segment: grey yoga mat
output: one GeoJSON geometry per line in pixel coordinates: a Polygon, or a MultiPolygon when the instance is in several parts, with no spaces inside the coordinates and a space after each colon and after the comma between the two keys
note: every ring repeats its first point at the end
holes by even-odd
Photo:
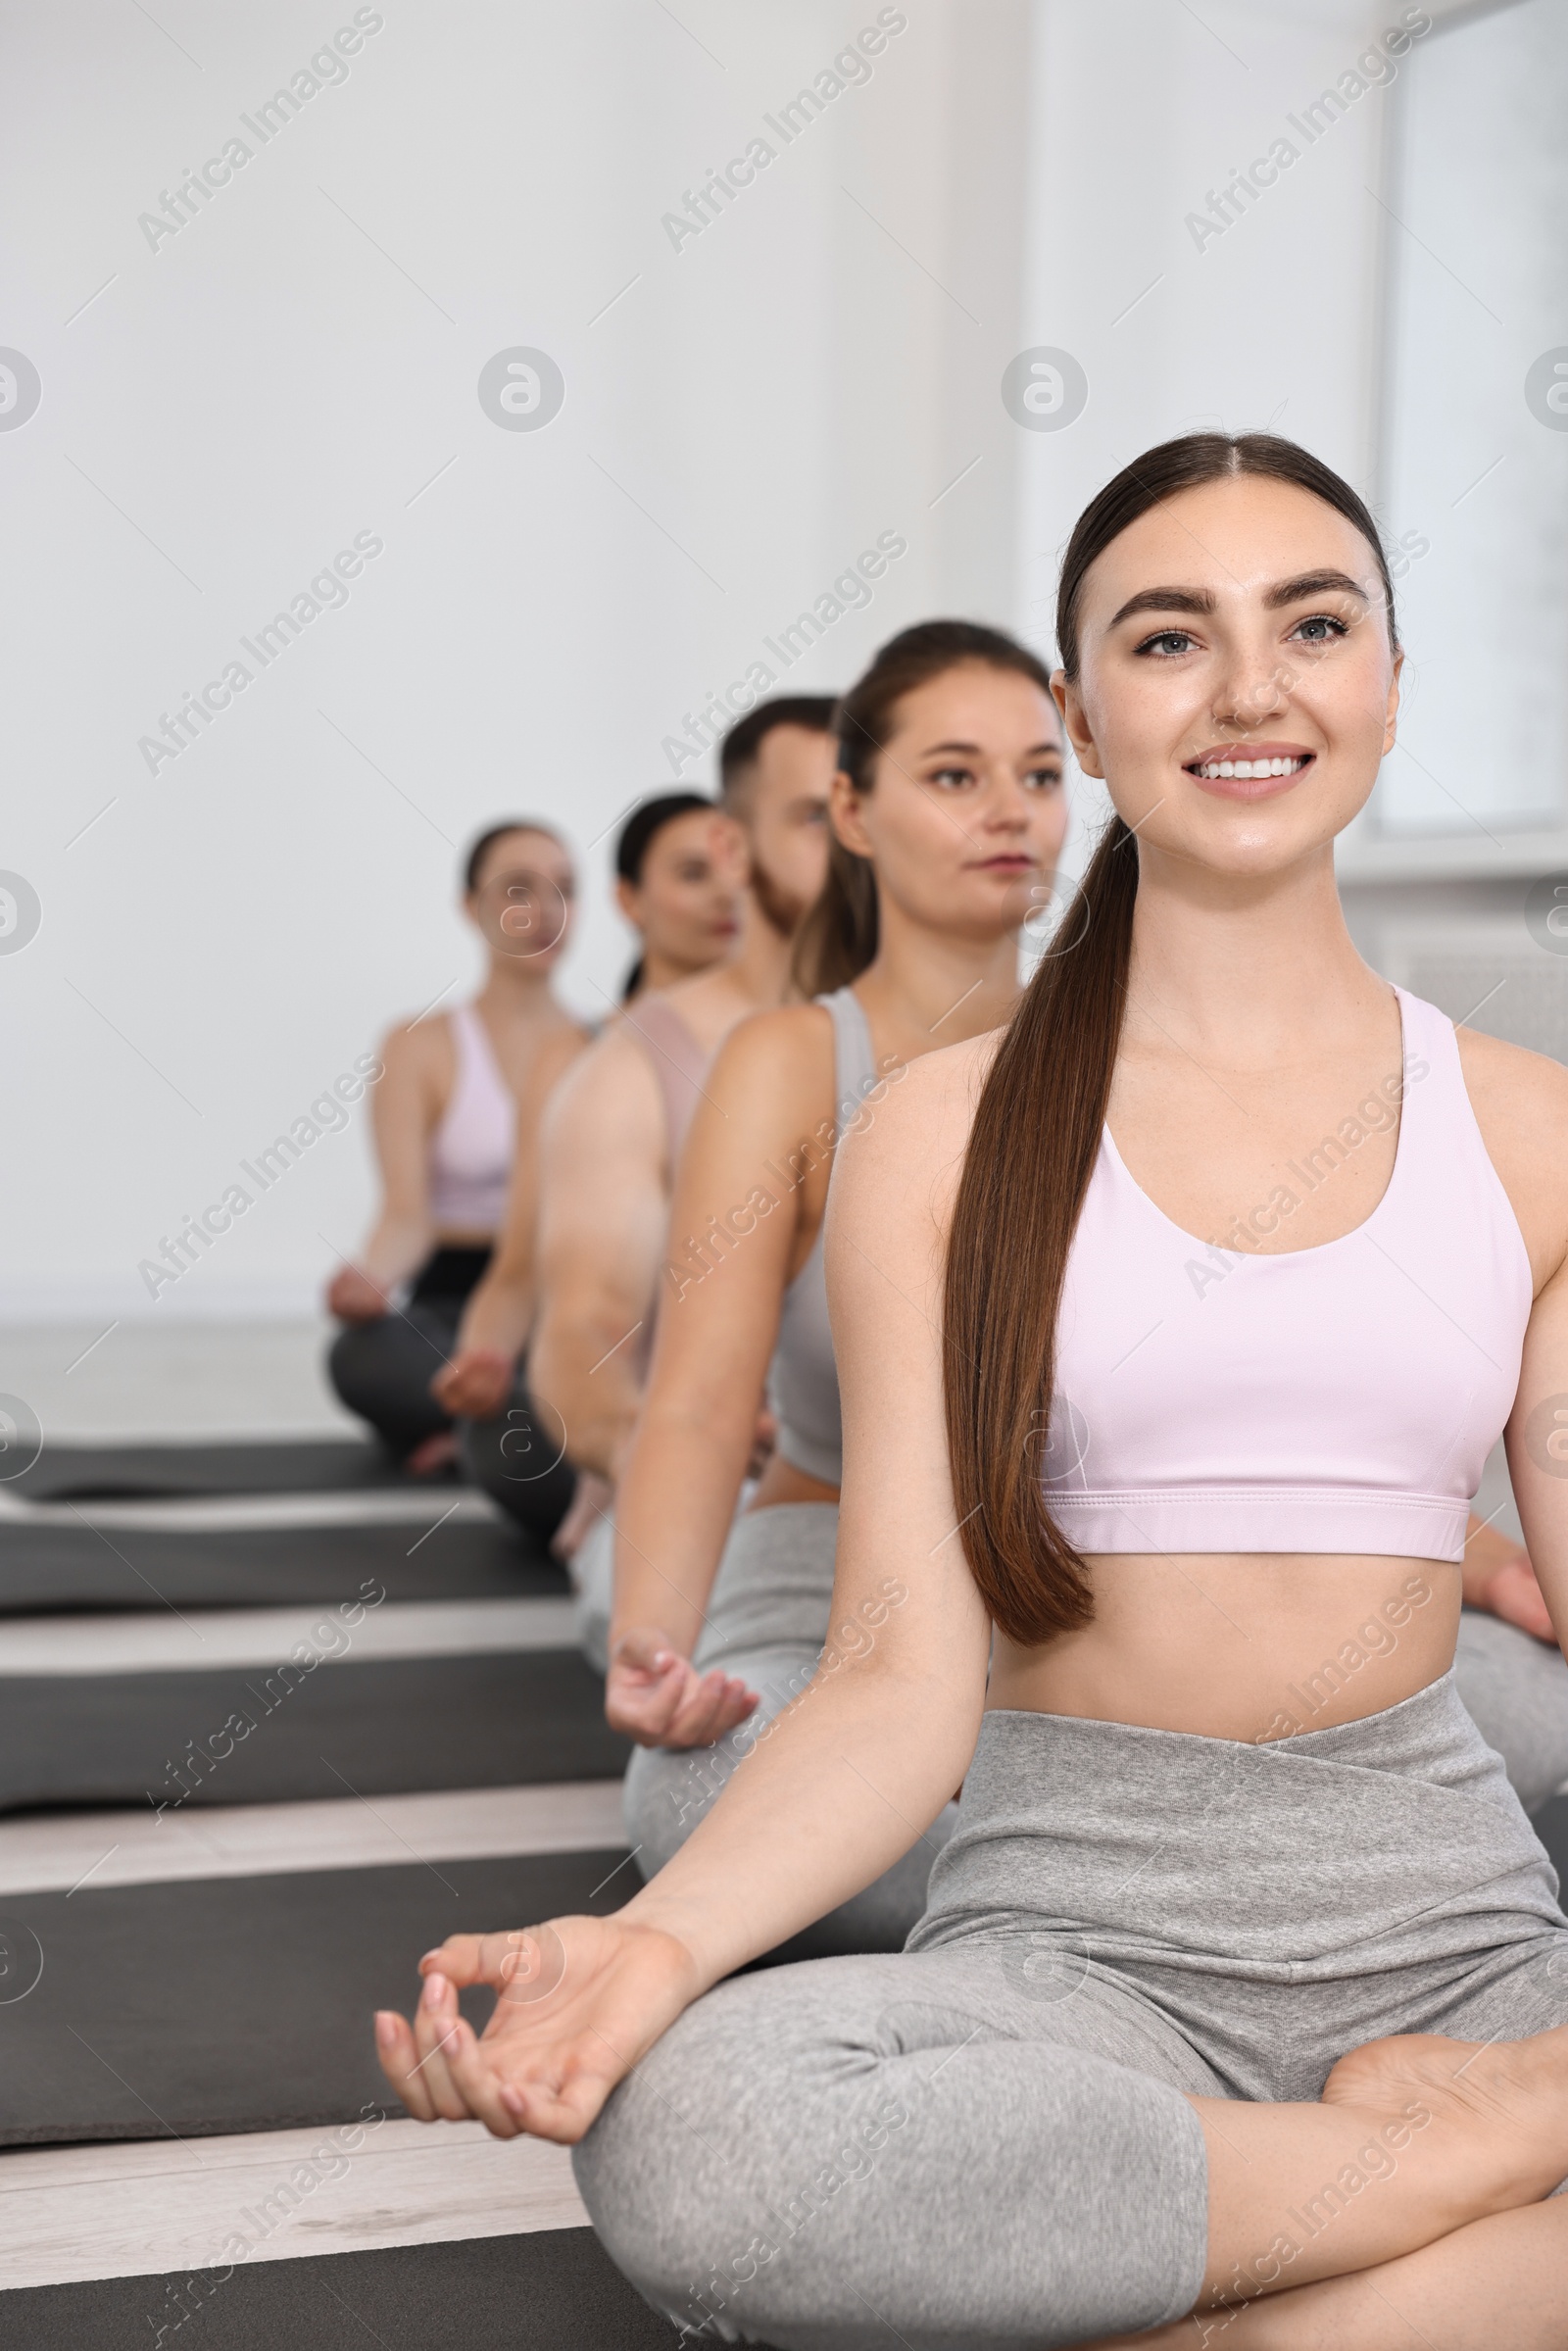
{"type": "MultiPolygon", "coordinates": [[[[0,1896],[10,1996],[0,1997],[0,2145],[216,2134],[350,2122],[367,2110],[404,2111],[388,2094],[374,2056],[371,2016],[377,2006],[410,2009],[418,1990],[417,1957],[452,1933],[533,1923],[562,1913],[615,1910],[637,1882],[622,1850],[473,1860],[411,1859],[407,1865],[192,1881],[0,1896]]],[[[464,1994],[464,2008],[477,2026],[490,2011],[488,1994],[464,1994]]]]}
{"type": "Polygon", "coordinates": [[[184,2273],[51,2286],[0,2294],[0,2346],[5,2351],[124,2351],[127,2345],[207,2351],[346,2351],[350,2345],[385,2351],[473,2351],[478,2344],[504,2351],[677,2351],[678,2331],[654,2313],[613,2266],[591,2229],[583,2229],[244,2264],[214,2284],[215,2273],[184,2273]]]}
{"type": "Polygon", "coordinates": [[[448,1655],[324,1660],[304,1674],[285,1667],[0,1676],[0,1812],[46,1805],[236,1804],[619,1777],[630,1749],[604,1722],[602,1685],[574,1649],[520,1649],[448,1655]]]}
{"type": "Polygon", "coordinates": [[[10,1491],[29,1500],[121,1498],[333,1492],[378,1489],[451,1491],[455,1478],[414,1480],[406,1476],[381,1446],[359,1437],[280,1440],[82,1445],[45,1443],[35,1463],[8,1482],[10,1491]]]}
{"type": "Polygon", "coordinates": [[[513,1526],[441,1517],[453,1497],[431,1497],[429,1521],[361,1526],[315,1526],[200,1532],[164,1528],[94,1526],[89,1505],[70,1524],[0,1523],[0,1616],[76,1611],[330,1603],[353,1598],[368,1579],[378,1581],[391,1601],[565,1593],[566,1572],[513,1526]]]}

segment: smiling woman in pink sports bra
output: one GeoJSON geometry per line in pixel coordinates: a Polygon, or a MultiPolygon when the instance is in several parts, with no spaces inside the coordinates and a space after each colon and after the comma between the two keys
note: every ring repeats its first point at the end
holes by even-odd
{"type": "Polygon", "coordinates": [[[923,1056],[837,1157],[825,1254],[843,1416],[844,1481],[829,1648],[807,1691],[757,1746],[679,1853],[616,1914],[450,1942],[427,1957],[417,2017],[378,2020],[383,2066],[411,2108],[564,2141],[600,2237],[652,2303],[688,2331],[798,2351],[1215,2343],[1230,2351],[1561,2351],[1568,2263],[1568,1930],[1547,1857],[1453,1687],[1464,1517],[1485,1453],[1503,1429],[1528,1544],[1559,1637],[1568,1636],[1568,1488],[1545,1441],[1568,1406],[1568,1072],[1396,992],[1355,955],[1336,895],[1333,850],[1395,740],[1401,661],[1389,572],[1365,503],[1319,460],[1273,435],[1202,433],[1148,451],[1090,502],[1064,555],[1053,688],[1081,769],[1106,782],[1113,812],[1063,925],[1005,1030],[923,1056]],[[959,1815],[905,1950],[736,1973],[883,1873],[936,1819],[961,1777],[959,1815]],[[481,2039],[458,2014],[458,1988],[484,1981],[502,1993],[481,2039]],[[1362,1131],[1325,1169],[1321,1138],[1362,1131]]]}
{"type": "MultiPolygon", "coordinates": [[[[381,1210],[357,1263],[341,1267],[327,1290],[327,1305],[344,1327],[327,1359],[333,1384],[346,1406],[367,1420],[415,1474],[431,1474],[454,1458],[451,1417],[432,1390],[452,1354],[464,1304],[484,1271],[503,1217],[515,1160],[533,1151],[540,1112],[553,1084],[590,1038],[554,997],[552,976],[568,938],[574,887],[571,858],[558,835],[535,820],[513,820],[486,830],[465,863],[464,910],[486,942],[489,969],[476,999],[445,1015],[424,1016],[391,1031],[379,1050],[385,1072],[373,1095],[374,1135],[382,1188],[381,1210]]],[[[564,1469],[540,1489],[539,1508],[553,1523],[569,1501],[572,1476],[564,1469]]]]}

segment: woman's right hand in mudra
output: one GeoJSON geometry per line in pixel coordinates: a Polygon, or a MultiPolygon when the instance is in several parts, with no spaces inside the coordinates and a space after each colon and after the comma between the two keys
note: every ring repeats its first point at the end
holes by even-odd
{"type": "Polygon", "coordinates": [[[624,1919],[576,1916],[507,1934],[455,1935],[419,1961],[424,1987],[412,2023],[394,2011],[376,2013],[376,2049],[385,2078],[416,2120],[480,2120],[502,2139],[524,2132],[569,2144],[583,2137],[611,2092],[702,1988],[690,1951],[674,1935],[624,1919]],[[458,1989],[478,1984],[497,1992],[495,2010],[478,2036],[458,2011],[458,1989]]]}
{"type": "Polygon", "coordinates": [[[606,1715],[610,1726],[642,1745],[680,1749],[710,1744],[750,1715],[760,1701],[743,1681],[715,1669],[701,1675],[657,1628],[633,1628],[617,1640],[606,1682],[606,1715]]]}

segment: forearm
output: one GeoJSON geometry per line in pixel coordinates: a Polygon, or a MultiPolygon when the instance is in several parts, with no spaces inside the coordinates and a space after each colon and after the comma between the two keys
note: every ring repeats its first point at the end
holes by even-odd
{"type": "Polygon", "coordinates": [[[529,1368],[529,1388],[538,1401],[558,1416],[567,1432],[567,1453],[576,1468],[594,1471],[614,1484],[631,1441],[642,1399],[639,1336],[623,1324],[612,1330],[600,1318],[576,1314],[547,1302],[532,1340],[529,1368]]]}
{"type": "Polygon", "coordinates": [[[374,1226],[358,1258],[358,1266],[381,1289],[390,1292],[415,1271],[428,1255],[432,1237],[428,1218],[423,1216],[383,1214],[374,1226]]]}
{"type": "Polygon", "coordinates": [[[652,1397],[643,1412],[617,1494],[615,1589],[610,1648],[631,1627],[657,1627],[680,1655],[691,1657],[700,1636],[712,1584],[731,1526],[755,1433],[756,1397],[697,1398],[687,1407],[672,1408],[652,1397]]]}
{"type": "Polygon", "coordinates": [[[875,1650],[851,1660],[830,1640],[813,1679],[787,1710],[755,1733],[755,1747],[687,1843],[628,1904],[622,1916],[673,1935],[691,1953],[704,1988],[799,1932],[875,1881],[928,1830],[957,1786],[974,1751],[984,1689],[956,1696],[952,1677],[936,1660],[920,1675],[885,1666],[875,1650]]]}
{"type": "Polygon", "coordinates": [[[532,1285],[526,1270],[509,1268],[504,1262],[493,1266],[470,1296],[460,1324],[457,1346],[459,1352],[481,1348],[514,1360],[526,1341],[533,1308],[532,1285]]]}

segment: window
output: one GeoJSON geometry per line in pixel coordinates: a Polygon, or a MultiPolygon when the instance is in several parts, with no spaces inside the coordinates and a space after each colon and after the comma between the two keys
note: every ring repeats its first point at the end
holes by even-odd
{"type": "Polygon", "coordinates": [[[1470,838],[1481,852],[1521,832],[1568,834],[1568,11],[1559,0],[1522,0],[1438,24],[1406,53],[1395,92],[1385,177],[1384,368],[1379,514],[1391,543],[1408,659],[1399,746],[1383,765],[1369,828],[1387,841],[1444,834],[1470,838]]]}

